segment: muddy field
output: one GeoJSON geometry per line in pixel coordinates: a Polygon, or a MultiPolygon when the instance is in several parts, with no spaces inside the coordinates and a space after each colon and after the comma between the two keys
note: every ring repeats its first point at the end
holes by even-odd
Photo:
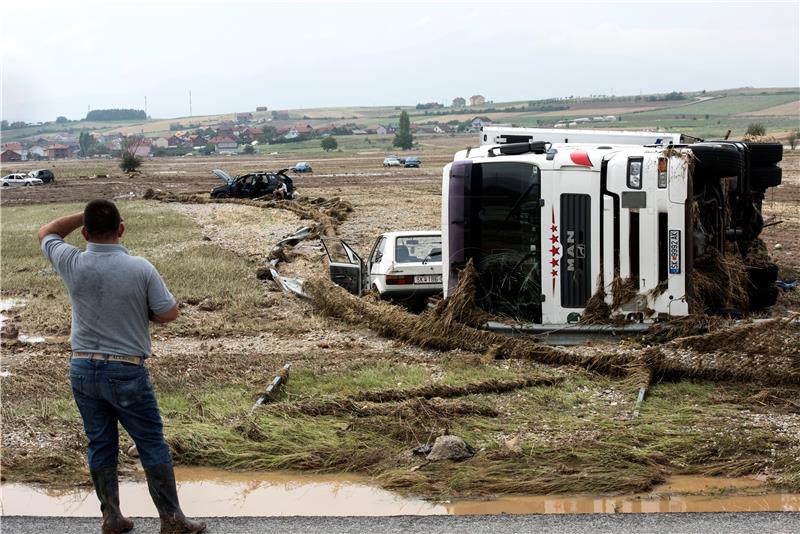
{"type": "MultiPolygon", "coordinates": [[[[166,202],[142,199],[148,188],[166,193],[205,193],[220,183],[209,171],[219,167],[231,173],[287,167],[299,160],[231,158],[152,159],[137,176],[123,175],[109,163],[63,162],[53,166],[56,184],[2,191],[2,296],[4,307],[2,378],[2,474],[4,481],[86,484],[85,440],[67,383],[69,312],[65,289],[35,247],[35,230],[42,224],[94,197],[118,198],[129,229],[125,245],[154,262],[181,303],[182,317],[171,325],[154,327],[154,358],[148,363],[163,411],[168,439],[178,464],[241,470],[295,469],[318,472],[359,472],[383,487],[428,498],[473,497],[521,493],[644,492],[674,475],[749,476],[764,482],[763,491],[800,491],[800,387],[768,379],[770,366],[783,365],[791,377],[800,373],[800,291],[784,293],[771,314],[782,322],[672,341],[664,346],[637,340],[560,350],[558,358],[543,349],[484,338],[421,340],[384,324],[396,312],[370,300],[351,305],[333,292],[311,301],[283,294],[274,282],[257,277],[273,244],[299,227],[314,223],[291,210],[235,204],[166,202]],[[411,451],[445,433],[461,436],[477,453],[463,462],[429,462],[411,451]],[[701,363],[719,373],[676,375],[602,366],[603,361],[666,363],[701,363]],[[253,402],[287,361],[293,364],[288,385],[273,403],[253,410],[253,402]],[[754,362],[765,370],[743,379],[723,373],[726,368],[740,369],[754,362]],[[649,385],[648,397],[633,416],[641,384],[649,385]],[[325,304],[331,295],[346,307],[325,304]],[[719,377],[716,381],[682,376],[719,377]]],[[[313,160],[314,175],[298,176],[295,182],[302,198],[339,198],[352,206],[334,230],[363,253],[384,230],[438,228],[442,165],[471,140],[455,138],[424,147],[422,169],[384,169],[380,151],[313,160]]],[[[770,223],[763,236],[785,279],[800,275],[800,156],[788,152],[783,163],[784,184],[769,194],[763,208],[770,223]]],[[[324,276],[326,268],[319,240],[308,240],[295,247],[280,273],[307,279],[324,276]]],[[[125,476],[141,478],[134,446],[125,440],[120,457],[125,476]]],[[[413,321],[400,309],[396,320],[413,321]]],[[[3,173],[32,166],[4,167],[3,173]]]]}

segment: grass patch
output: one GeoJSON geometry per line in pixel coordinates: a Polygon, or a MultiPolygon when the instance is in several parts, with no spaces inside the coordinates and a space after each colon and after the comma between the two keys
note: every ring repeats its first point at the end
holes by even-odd
{"type": "MultiPolygon", "coordinates": [[[[253,260],[241,257],[234,252],[203,241],[200,229],[189,217],[176,213],[167,206],[150,202],[130,201],[118,203],[127,227],[122,242],[132,254],[146,257],[156,266],[171,291],[180,302],[190,299],[210,300],[216,309],[202,312],[202,316],[184,317],[160,329],[167,332],[218,333],[255,332],[263,327],[262,306],[264,289],[256,278],[253,260]]],[[[3,297],[14,296],[29,300],[19,314],[21,323],[27,331],[49,334],[67,334],[70,326],[70,308],[68,295],[61,280],[43,256],[36,238],[37,228],[54,218],[81,210],[84,204],[2,207],[2,259],[0,263],[3,297]]],[[[85,242],[77,231],[66,239],[71,244],[85,249],[85,242]]]]}

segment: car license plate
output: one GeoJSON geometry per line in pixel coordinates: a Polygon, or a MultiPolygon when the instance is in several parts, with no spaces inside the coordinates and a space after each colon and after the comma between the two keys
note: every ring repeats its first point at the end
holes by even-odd
{"type": "Polygon", "coordinates": [[[418,275],[414,277],[414,284],[425,284],[442,283],[442,275],[418,275]]]}
{"type": "Polygon", "coordinates": [[[669,274],[679,274],[681,271],[681,256],[680,249],[681,243],[680,234],[680,230],[669,230],[669,237],[668,251],[669,255],[669,274]]]}

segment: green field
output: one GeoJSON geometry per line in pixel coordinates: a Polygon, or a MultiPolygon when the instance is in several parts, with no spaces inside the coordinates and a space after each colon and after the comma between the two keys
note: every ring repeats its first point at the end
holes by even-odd
{"type": "Polygon", "coordinates": [[[779,105],[800,100],[800,91],[784,94],[732,95],[715,98],[701,102],[685,105],[679,105],[664,109],[650,111],[634,112],[629,114],[638,117],[662,117],[676,114],[687,115],[700,115],[725,116],[758,111],[779,105]]]}

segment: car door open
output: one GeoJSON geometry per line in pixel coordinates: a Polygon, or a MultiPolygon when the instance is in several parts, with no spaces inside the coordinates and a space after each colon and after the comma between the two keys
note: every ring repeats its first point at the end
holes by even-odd
{"type": "Polygon", "coordinates": [[[342,240],[338,238],[327,238],[323,237],[321,240],[329,258],[329,269],[331,280],[336,284],[346,289],[352,294],[359,295],[364,287],[364,278],[365,269],[364,262],[353,249],[342,240]]]}

